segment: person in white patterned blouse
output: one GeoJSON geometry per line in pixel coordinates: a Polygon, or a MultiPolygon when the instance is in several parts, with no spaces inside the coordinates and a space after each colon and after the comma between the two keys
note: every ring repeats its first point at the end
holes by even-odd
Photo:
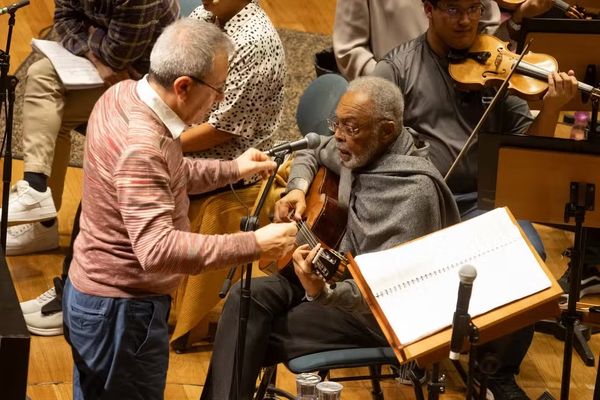
{"type": "Polygon", "coordinates": [[[190,17],[213,22],[223,29],[234,43],[235,49],[229,60],[230,66],[229,73],[224,90],[225,99],[214,107],[203,124],[192,127],[182,135],[183,152],[193,157],[231,159],[236,157],[249,147],[264,149],[271,146],[271,137],[279,123],[283,107],[283,93],[286,70],[284,50],[278,34],[268,17],[255,1],[243,0],[224,0],[218,1],[204,0],[202,5],[193,11],[190,17]]]}
{"type": "MultiPolygon", "coordinates": [[[[184,155],[193,158],[233,159],[250,147],[265,149],[272,146],[272,136],[279,123],[283,107],[283,94],[286,69],[283,45],[272,23],[256,1],[244,0],[204,0],[203,4],[194,10],[190,17],[215,23],[233,40],[234,50],[229,59],[229,73],[223,90],[224,98],[215,105],[202,123],[188,129],[181,136],[184,155]]],[[[233,189],[191,198],[189,215],[192,231],[207,234],[224,234],[238,231],[240,220],[253,206],[261,190],[260,176],[254,176],[237,183],[233,189]]],[[[186,278],[177,293],[175,312],[176,322],[171,341],[174,348],[181,350],[189,346],[195,339],[208,335],[208,316],[210,311],[220,300],[218,294],[226,275],[224,270],[186,278]]],[[[276,184],[270,192],[261,215],[269,215],[284,186],[276,184]]],[[[280,178],[275,182],[284,182],[280,178]]]]}

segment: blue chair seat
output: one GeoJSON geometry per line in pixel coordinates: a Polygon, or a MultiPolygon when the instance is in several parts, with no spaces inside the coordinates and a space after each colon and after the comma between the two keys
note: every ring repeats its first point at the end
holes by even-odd
{"type": "Polygon", "coordinates": [[[361,348],[337,350],[316,353],[303,356],[292,359],[287,364],[288,369],[294,373],[312,372],[314,371],[335,369],[340,368],[351,368],[372,365],[389,364],[397,366],[398,362],[393,351],[390,347],[379,347],[375,348],[361,348]]]}
{"type": "MultiPolygon", "coordinates": [[[[381,366],[386,365],[398,366],[399,363],[391,347],[377,347],[375,348],[358,348],[337,350],[321,352],[298,357],[290,360],[286,364],[287,368],[295,374],[317,371],[323,379],[328,375],[330,370],[344,368],[368,367],[369,375],[337,377],[329,379],[335,381],[370,380],[372,385],[372,400],[384,400],[383,393],[380,384],[380,379],[398,377],[396,372],[389,374],[381,374],[381,366]]],[[[276,366],[272,366],[265,369],[262,379],[256,394],[255,400],[270,399],[281,397],[292,400],[296,399],[294,395],[277,388],[273,385],[276,373],[276,366]]]]}

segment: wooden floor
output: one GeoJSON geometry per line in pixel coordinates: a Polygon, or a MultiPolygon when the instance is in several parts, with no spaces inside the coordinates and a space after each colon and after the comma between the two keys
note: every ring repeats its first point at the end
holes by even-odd
{"type": "MultiPolygon", "coordinates": [[[[50,286],[52,277],[60,273],[63,256],[67,247],[74,214],[81,195],[82,170],[71,168],[68,172],[62,207],[59,214],[59,226],[61,241],[61,249],[43,254],[7,258],[20,301],[38,296],[50,286]]],[[[71,399],[72,363],[69,348],[62,336],[52,337],[32,337],[30,362],[28,394],[32,400],[71,399]]],[[[555,397],[559,396],[562,358],[562,343],[546,335],[536,334],[533,344],[523,364],[518,381],[532,398],[536,398],[545,390],[550,390],[555,397]]],[[[335,0],[261,0],[262,4],[277,26],[309,32],[331,33],[335,0]]],[[[197,399],[201,391],[210,355],[209,349],[186,354],[171,354],[166,399],[173,400],[197,399]]],[[[30,51],[30,39],[52,23],[53,2],[49,0],[37,0],[18,12],[11,52],[12,56],[11,71],[15,70],[30,51]]],[[[564,270],[567,260],[560,256],[561,252],[571,244],[571,234],[545,227],[538,227],[549,255],[547,264],[558,278],[564,270]]],[[[591,399],[596,370],[583,365],[579,358],[574,356],[571,399],[591,399]]],[[[370,398],[368,386],[365,382],[346,383],[343,398],[349,400],[370,398]]],[[[449,364],[443,364],[449,375],[449,388],[443,399],[464,399],[464,390],[449,364]]],[[[385,383],[386,399],[414,399],[412,389],[390,381],[385,383]]],[[[277,385],[288,390],[293,390],[293,377],[282,367],[277,385]]],[[[0,16],[0,42],[5,41],[7,16],[0,16]]],[[[14,161],[13,180],[21,179],[22,175],[22,162],[14,161]]],[[[596,356],[600,348],[600,339],[593,337],[591,343],[592,350],[596,356]]],[[[1,0],[2,7],[13,1],[1,0]]]]}

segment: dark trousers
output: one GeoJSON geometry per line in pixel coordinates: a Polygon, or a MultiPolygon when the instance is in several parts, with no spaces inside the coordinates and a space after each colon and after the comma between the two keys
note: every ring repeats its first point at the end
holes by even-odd
{"type": "MultiPolygon", "coordinates": [[[[252,279],[250,312],[245,339],[245,351],[241,381],[242,389],[242,399],[251,399],[255,389],[255,383],[261,367],[287,361],[292,358],[321,351],[364,347],[387,346],[387,342],[376,324],[369,325],[354,315],[334,307],[325,306],[312,302],[301,301],[305,292],[281,276],[271,276],[252,279]]],[[[215,337],[213,353],[201,399],[238,399],[232,375],[236,370],[235,352],[238,333],[238,321],[240,298],[240,289],[239,284],[232,288],[224,307],[215,337]]]]}
{"type": "Polygon", "coordinates": [[[74,363],[73,386],[73,396],[74,400],[121,399],[158,400],[163,399],[169,358],[167,319],[170,307],[170,296],[153,296],[131,299],[92,296],[79,292],[67,279],[63,294],[63,314],[65,338],[71,347],[74,363]]]}
{"type": "MultiPolygon", "coordinates": [[[[500,362],[496,375],[507,374],[518,374],[520,365],[528,350],[533,338],[534,328],[530,326],[517,331],[491,342],[487,343],[479,348],[479,354],[480,358],[489,355],[496,356],[500,362]]],[[[477,193],[470,193],[466,194],[455,195],[455,199],[457,203],[461,216],[462,221],[473,218],[486,212],[477,208],[477,193]]],[[[541,258],[545,260],[546,256],[545,250],[543,244],[539,235],[531,223],[520,219],[518,222],[521,228],[541,258]]]]}

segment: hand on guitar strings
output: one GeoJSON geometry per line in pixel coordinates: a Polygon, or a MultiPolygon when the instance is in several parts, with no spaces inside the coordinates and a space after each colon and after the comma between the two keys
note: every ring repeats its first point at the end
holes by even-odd
{"type": "Polygon", "coordinates": [[[317,244],[311,251],[309,245],[303,245],[294,250],[293,257],[294,270],[306,292],[307,296],[313,298],[317,298],[323,290],[325,283],[322,278],[317,275],[313,272],[313,261],[317,253],[321,248],[321,244],[317,244]]]}
{"type": "Polygon", "coordinates": [[[306,208],[306,195],[302,190],[294,189],[289,192],[283,197],[275,203],[275,212],[274,217],[275,221],[280,222],[284,221],[288,222],[293,220],[300,221],[306,208]]]}

